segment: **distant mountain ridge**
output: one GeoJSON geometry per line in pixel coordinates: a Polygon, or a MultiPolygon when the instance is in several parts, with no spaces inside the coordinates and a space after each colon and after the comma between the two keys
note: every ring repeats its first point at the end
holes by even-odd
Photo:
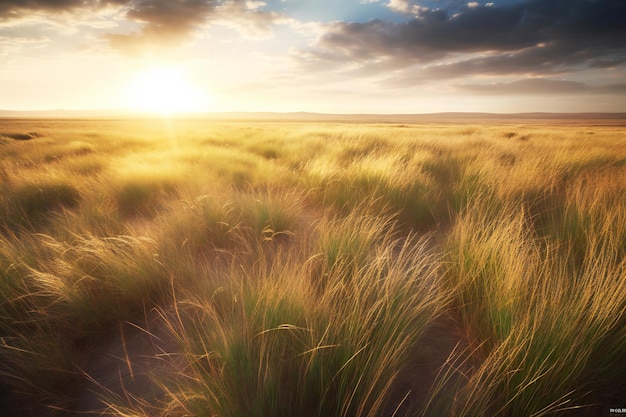
{"type": "MultiPolygon", "coordinates": [[[[348,122],[397,123],[459,122],[482,121],[552,121],[564,123],[570,123],[596,121],[611,121],[616,124],[626,124],[626,112],[612,113],[595,113],[591,112],[577,113],[561,113],[539,112],[510,113],[464,112],[451,112],[408,114],[345,114],[302,112],[209,112],[205,113],[193,113],[173,115],[172,118],[202,118],[222,120],[258,120],[273,121],[286,120],[291,121],[348,122]]],[[[0,110],[0,118],[156,118],[167,117],[147,113],[112,110],[63,110],[29,111],[0,110]]]]}

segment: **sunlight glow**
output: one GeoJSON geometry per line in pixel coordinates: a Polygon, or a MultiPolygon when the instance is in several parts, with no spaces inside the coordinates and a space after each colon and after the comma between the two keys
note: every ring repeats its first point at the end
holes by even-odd
{"type": "Polygon", "coordinates": [[[169,114],[210,111],[214,110],[214,106],[209,97],[197,86],[193,84],[182,69],[174,67],[163,67],[152,69],[134,76],[127,89],[127,105],[131,110],[154,113],[169,114]]]}

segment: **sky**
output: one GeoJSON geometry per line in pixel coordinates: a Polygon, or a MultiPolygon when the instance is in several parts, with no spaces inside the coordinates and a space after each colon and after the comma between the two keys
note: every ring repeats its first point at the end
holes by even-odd
{"type": "Polygon", "coordinates": [[[485,2],[450,0],[0,0],[0,110],[68,110],[121,109],[163,112],[202,111],[247,111],[349,113],[522,112],[626,112],[626,0],[492,0],[485,2]]]}

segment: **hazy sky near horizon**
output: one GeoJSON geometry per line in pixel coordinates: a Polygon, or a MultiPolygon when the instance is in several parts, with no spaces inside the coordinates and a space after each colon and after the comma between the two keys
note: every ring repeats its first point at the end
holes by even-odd
{"type": "Polygon", "coordinates": [[[626,112],[626,0],[496,0],[484,1],[432,0],[0,0],[0,110],[99,109],[149,109],[211,111],[302,111],[344,113],[421,113],[455,111],[520,112],[626,112]]]}

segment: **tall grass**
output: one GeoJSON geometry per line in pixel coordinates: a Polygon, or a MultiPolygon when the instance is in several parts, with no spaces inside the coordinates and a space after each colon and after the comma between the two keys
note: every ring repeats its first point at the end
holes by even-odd
{"type": "Polygon", "coordinates": [[[98,238],[94,237],[77,237],[71,242],[61,242],[48,235],[33,234],[29,236],[11,236],[1,239],[2,293],[3,301],[0,308],[0,327],[2,334],[0,349],[2,379],[16,395],[16,399],[33,398],[59,406],[70,406],[82,379],[78,368],[82,363],[86,347],[95,345],[121,321],[139,317],[148,309],[169,297],[169,275],[157,257],[152,242],[145,239],[129,237],[98,238]]]}
{"type": "Polygon", "coordinates": [[[49,220],[51,215],[60,210],[76,208],[81,200],[80,193],[68,178],[43,178],[26,182],[14,186],[10,185],[3,187],[3,209],[0,213],[5,226],[14,228],[19,227],[36,228],[49,220]]]}
{"type": "MultiPolygon", "coordinates": [[[[429,324],[445,304],[445,292],[439,292],[433,284],[436,277],[424,244],[411,239],[393,254],[396,243],[385,230],[385,222],[365,222],[355,217],[352,226],[341,225],[347,233],[382,234],[379,244],[358,255],[362,262],[359,266],[338,261],[323,270],[311,266],[311,261],[328,254],[299,252],[277,253],[271,264],[262,261],[250,270],[244,270],[235,265],[227,270],[200,294],[189,294],[177,300],[178,318],[170,324],[182,345],[187,347],[189,383],[171,400],[182,408],[180,414],[253,415],[299,415],[306,416],[349,415],[374,416],[395,410],[410,396],[412,387],[400,380],[404,370],[419,354],[419,341],[429,324]],[[320,274],[328,274],[323,291],[316,291],[320,274]]],[[[348,243],[332,250],[337,258],[351,257],[365,248],[348,243]]]]}
{"type": "Polygon", "coordinates": [[[469,208],[458,220],[449,237],[450,269],[447,274],[450,286],[455,289],[457,309],[472,337],[483,362],[461,393],[457,415],[487,414],[492,415],[595,415],[606,411],[624,392],[624,369],[613,366],[625,359],[623,346],[626,322],[624,318],[626,274],[624,205],[626,195],[619,183],[625,178],[623,169],[613,170],[602,164],[602,170],[584,168],[568,181],[561,179],[545,192],[562,187],[562,198],[551,197],[542,201],[508,198],[506,209],[492,215],[484,211],[482,202],[469,208]]]}
{"type": "Polygon", "coordinates": [[[14,415],[70,415],[85,404],[97,404],[111,415],[224,416],[573,416],[600,415],[626,398],[626,176],[626,144],[622,128],[577,126],[407,125],[207,122],[203,120],[145,121],[11,121],[0,129],[0,406],[14,415]],[[161,367],[143,393],[132,373],[142,367],[141,351],[130,351],[148,339],[154,345],[151,360],[172,365],[161,367]],[[94,379],[91,369],[111,369],[110,378],[94,379]],[[116,386],[101,386],[91,395],[94,382],[116,380],[116,386]],[[124,325],[143,335],[124,339],[124,325]],[[107,343],[119,344],[107,355],[100,354],[107,343]]]}

